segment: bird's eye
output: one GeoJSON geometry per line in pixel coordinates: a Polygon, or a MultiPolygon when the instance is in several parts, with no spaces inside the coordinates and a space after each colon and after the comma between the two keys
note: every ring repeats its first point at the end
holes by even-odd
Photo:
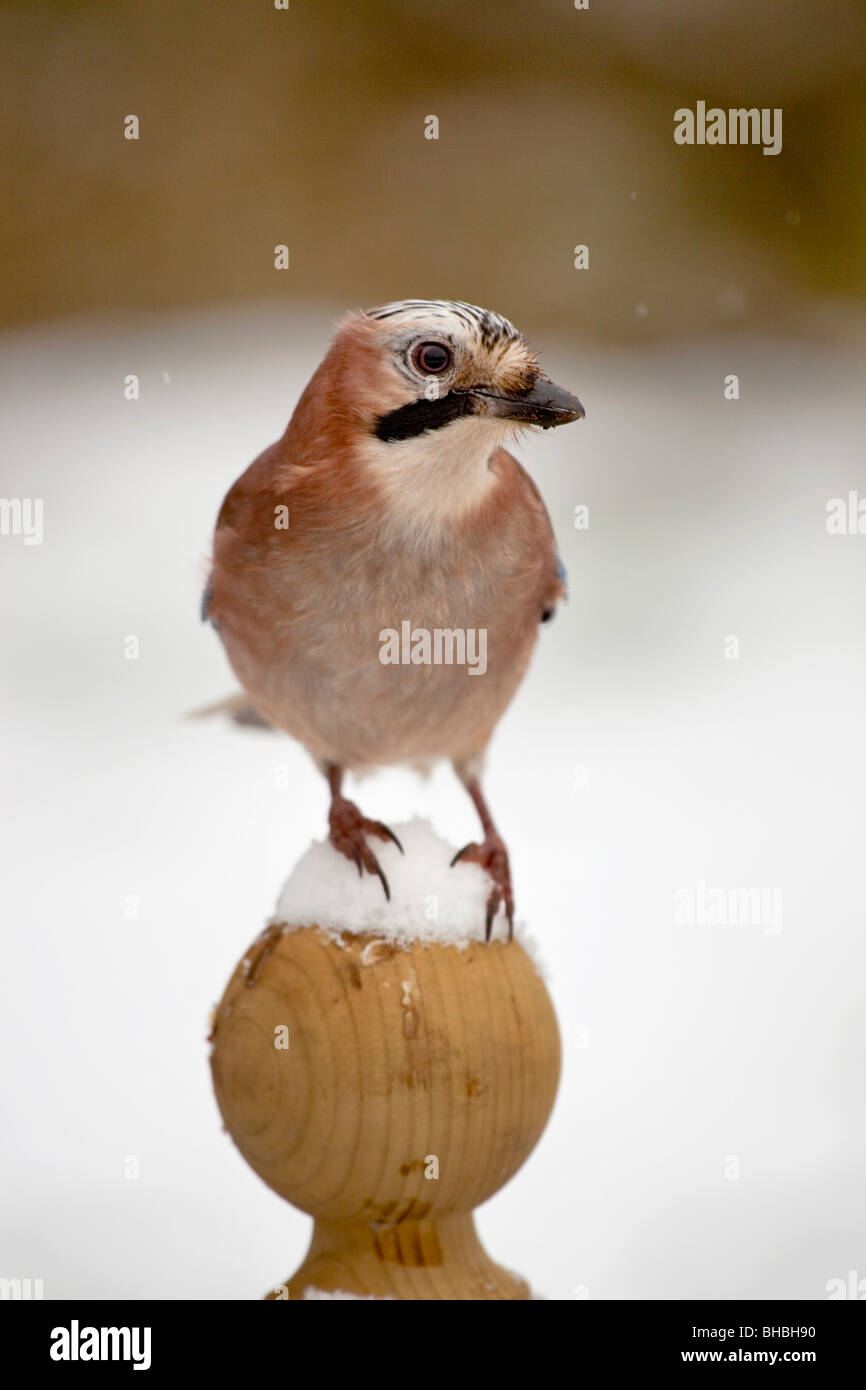
{"type": "Polygon", "coordinates": [[[418,344],[413,353],[413,360],[416,367],[425,375],[440,374],[450,366],[452,361],[452,353],[448,347],[438,342],[429,341],[418,344]]]}

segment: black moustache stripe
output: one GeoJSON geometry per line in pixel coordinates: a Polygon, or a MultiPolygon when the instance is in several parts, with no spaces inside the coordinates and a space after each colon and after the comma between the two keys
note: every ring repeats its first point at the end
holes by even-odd
{"type": "Polygon", "coordinates": [[[374,431],[377,438],[385,442],[403,440],[440,428],[461,417],[473,414],[476,407],[470,394],[462,392],[453,392],[432,400],[421,398],[378,418],[374,431]]]}

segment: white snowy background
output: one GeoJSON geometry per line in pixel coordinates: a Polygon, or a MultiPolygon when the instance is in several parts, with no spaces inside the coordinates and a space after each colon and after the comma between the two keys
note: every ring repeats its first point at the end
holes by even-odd
{"type": "MultiPolygon", "coordinates": [[[[486,789],[511,850],[519,913],[541,945],[561,1026],[565,1067],[549,1129],[524,1170],[478,1214],[486,1248],[549,1298],[825,1298],[828,1279],[866,1276],[864,1049],[866,734],[866,536],[828,536],[825,503],[866,485],[863,353],[854,337],[797,344],[744,336],[614,352],[583,341],[539,340],[546,369],[585,402],[584,423],[527,439],[521,455],[545,493],[571,579],[571,602],[541,634],[536,660],[493,745],[486,789]],[[783,926],[677,926],[674,894],[698,886],[781,891],[783,926]],[[723,377],[740,375],[741,400],[723,400],[723,377]],[[590,507],[589,530],[573,529],[576,505],[590,507]],[[724,659],[727,636],[739,637],[739,660],[724,659]]],[[[223,493],[255,454],[279,434],[330,333],[331,309],[250,306],[173,316],[31,328],[0,338],[3,456],[0,496],[45,498],[44,543],[2,536],[4,936],[0,985],[0,1276],[44,1278],[46,1297],[256,1299],[301,1262],[311,1224],[261,1184],[221,1131],[206,1062],[208,1016],[236,962],[269,915],[286,874],[326,823],[326,789],[303,751],[289,741],[181,716],[235,688],[216,635],[197,618],[211,528],[223,493]],[[123,377],[140,375],[141,400],[124,400],[123,377]],[[127,636],[140,638],[140,660],[123,658],[127,636]]],[[[393,823],[422,813],[456,846],[476,835],[473,809],[447,768],[426,783],[394,770],[362,785],[363,810],[393,823]]]]}

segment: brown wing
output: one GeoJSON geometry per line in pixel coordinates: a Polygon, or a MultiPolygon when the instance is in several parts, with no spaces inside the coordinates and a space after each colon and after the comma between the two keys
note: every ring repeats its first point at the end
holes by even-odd
{"type": "MultiPolygon", "coordinates": [[[[274,444],[264,451],[233,484],[223,501],[217,519],[215,531],[216,536],[225,531],[231,531],[243,542],[255,544],[257,540],[269,540],[273,538],[277,506],[284,502],[288,506],[288,497],[296,481],[295,470],[280,467],[279,444],[274,444]]],[[[213,592],[213,571],[202,594],[201,621],[207,621],[213,592]]]]}
{"type": "Polygon", "coordinates": [[[549,554],[548,581],[543,591],[539,621],[546,622],[552,618],[558,601],[567,596],[567,575],[558,551],[555,536],[549,514],[540,492],[534,480],[518,461],[509,455],[524,493],[526,505],[537,514],[540,528],[547,541],[549,554]]]}

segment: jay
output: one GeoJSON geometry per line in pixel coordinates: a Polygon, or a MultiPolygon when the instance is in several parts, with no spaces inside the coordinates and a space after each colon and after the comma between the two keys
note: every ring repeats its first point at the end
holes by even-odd
{"type": "Polygon", "coordinates": [[[524,428],[560,426],[584,417],[580,401],[545,377],[524,337],[506,318],[464,302],[406,300],[346,317],[304,392],[282,437],[262,453],[232,486],[219,511],[202,615],[213,623],[249,702],[235,717],[267,723],[300,740],[316,761],[330,786],[329,837],[335,848],[390,888],[371,841],[397,838],[385,824],[367,818],[342,790],[345,772],[449,759],[477,809],[483,834],[454,857],[481,863],[491,881],[485,930],[488,941],[500,908],[513,931],[514,898],[507,852],[482,792],[480,780],[487,743],[526,671],[539,629],[566,590],[550,521],[534,481],[502,445],[524,428]],[[466,662],[467,642],[485,661],[466,662]]]}

